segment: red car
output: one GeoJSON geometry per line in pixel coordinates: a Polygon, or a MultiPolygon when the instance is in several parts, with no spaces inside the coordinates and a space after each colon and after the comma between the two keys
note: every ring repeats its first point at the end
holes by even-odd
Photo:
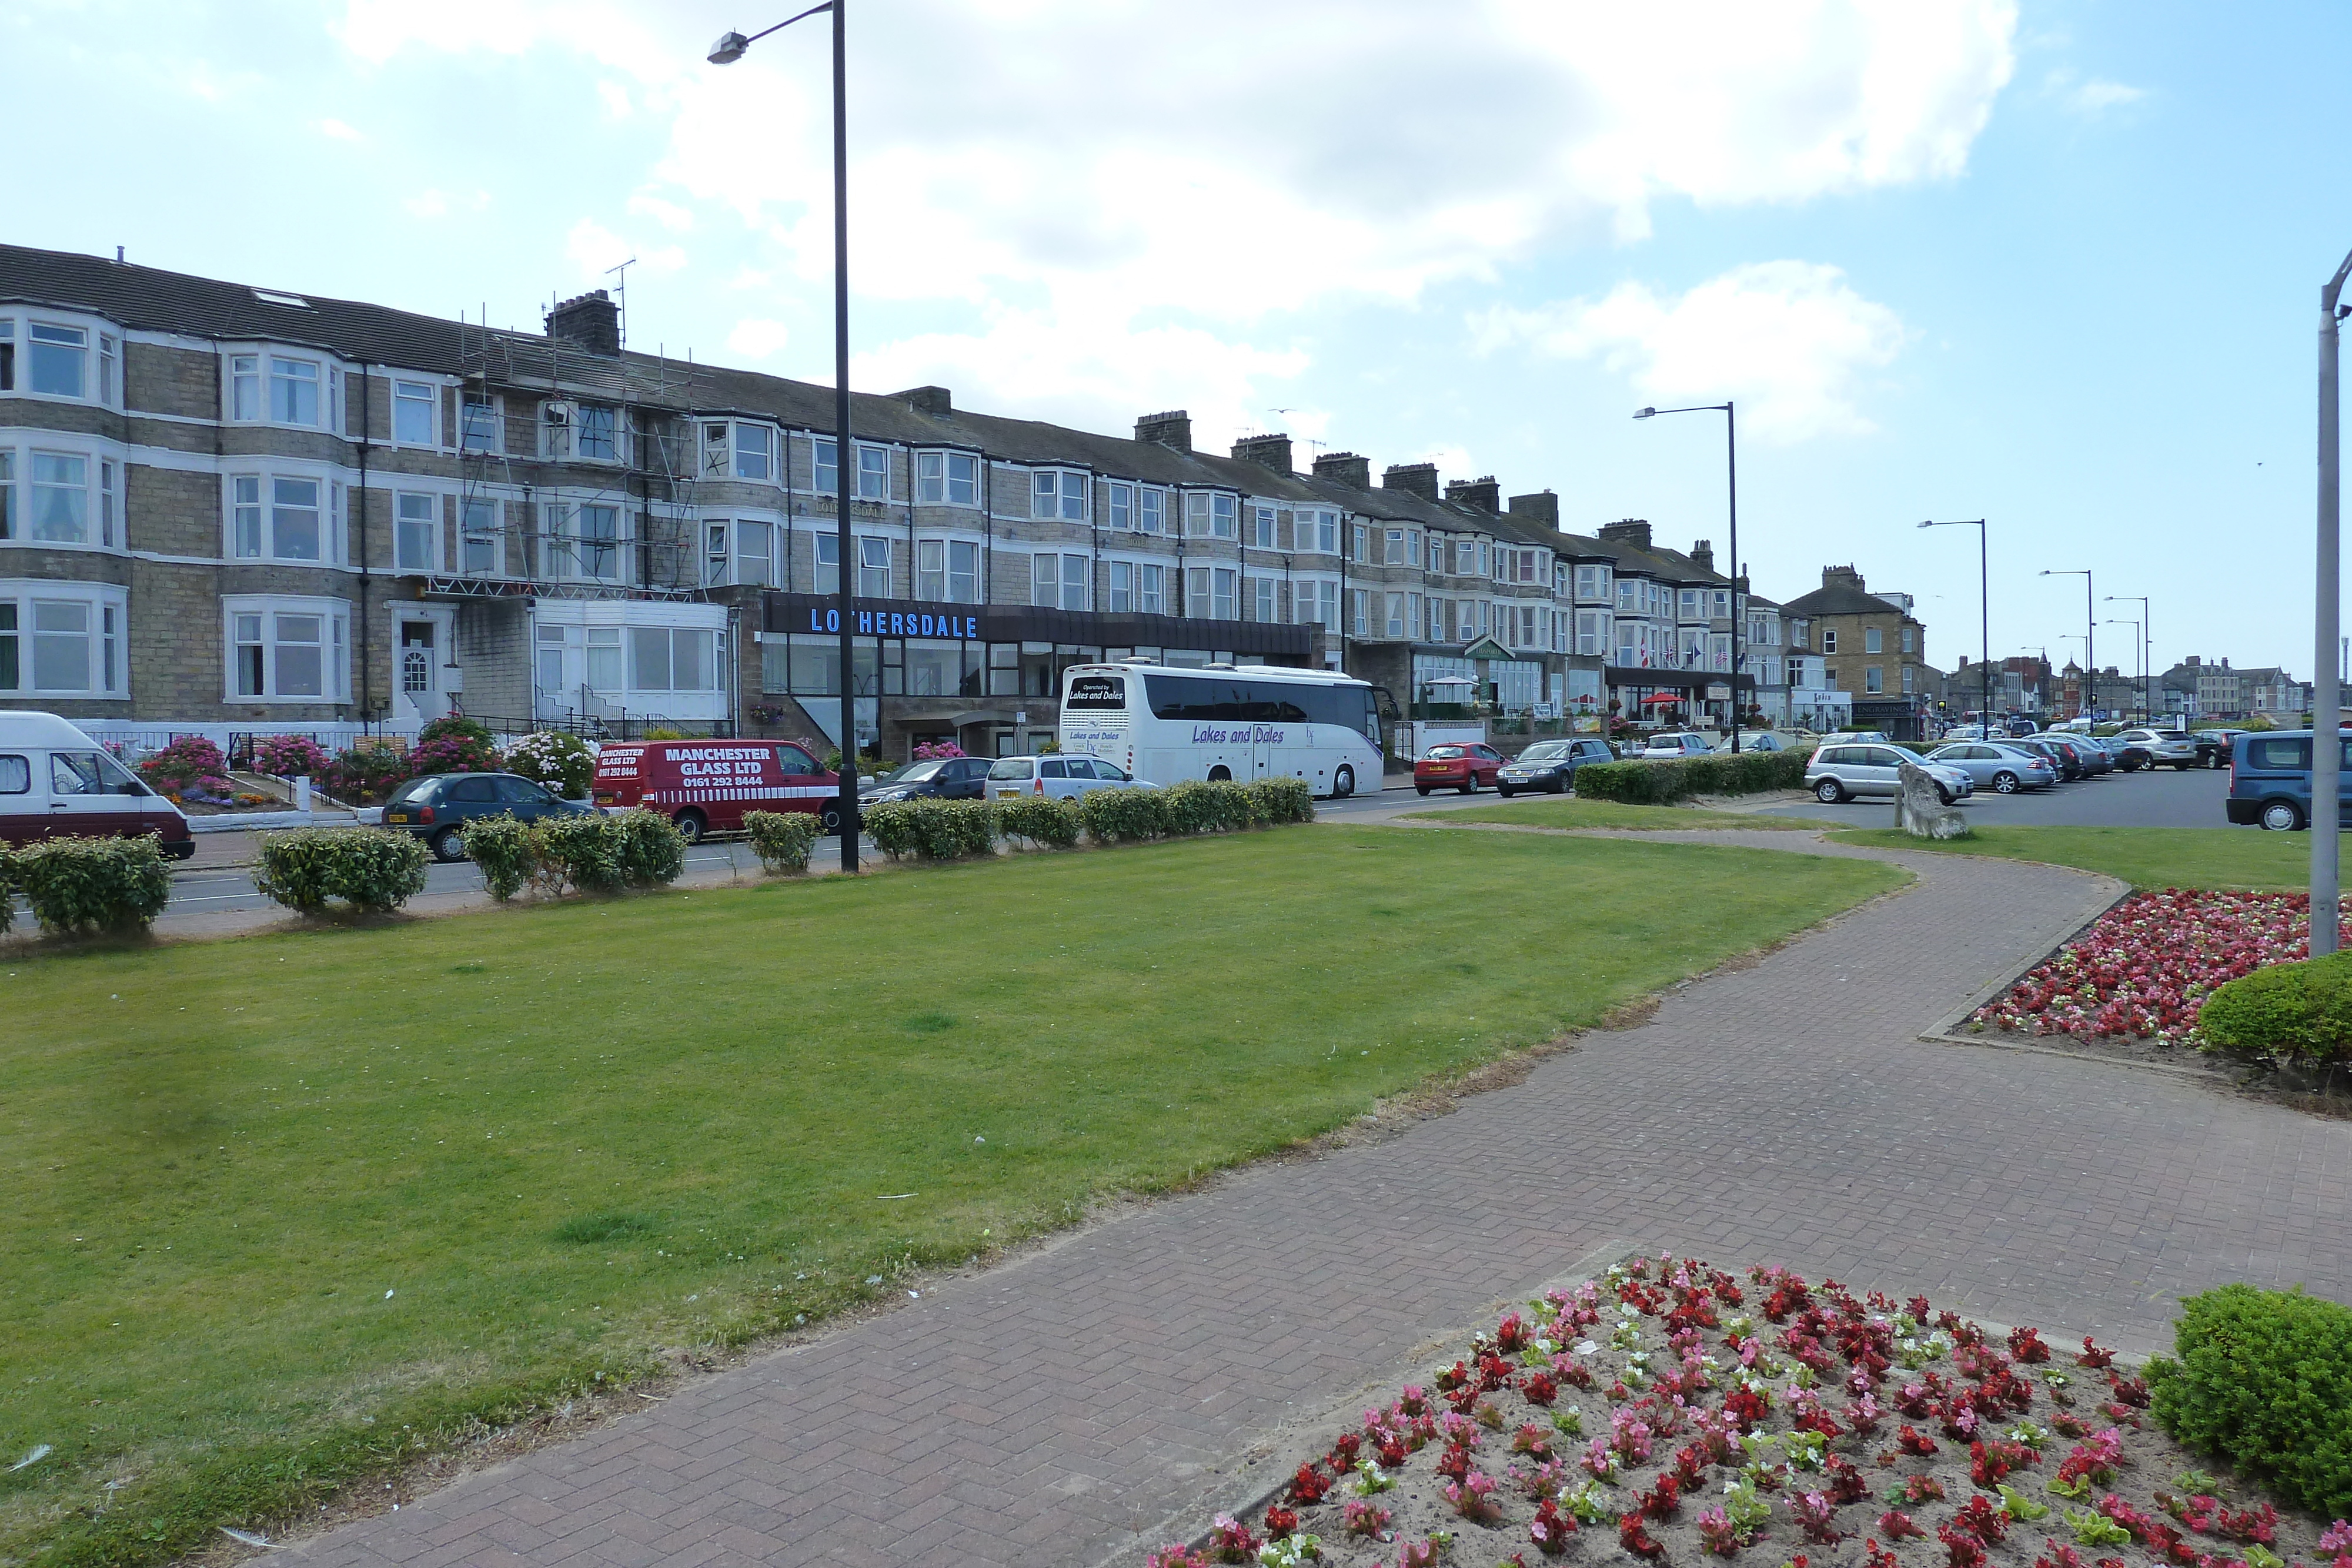
{"type": "Polygon", "coordinates": [[[1432,746],[1427,754],[1414,764],[1414,783],[1417,792],[1424,797],[1436,788],[1452,788],[1469,794],[1481,788],[1494,787],[1507,758],[1485,743],[1449,743],[1432,746]]]}

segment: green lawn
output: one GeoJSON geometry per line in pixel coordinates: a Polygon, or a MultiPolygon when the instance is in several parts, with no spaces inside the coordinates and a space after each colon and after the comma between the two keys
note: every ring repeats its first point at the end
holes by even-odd
{"type": "Polygon", "coordinates": [[[1558,829],[1611,829],[1673,831],[1739,829],[1817,831],[1835,824],[1826,821],[1719,811],[1676,806],[1647,806],[1539,795],[1534,798],[1452,809],[1421,810],[1406,813],[1409,817],[1525,825],[1558,829]]]}
{"type": "Polygon", "coordinates": [[[1880,864],[1673,845],[1329,826],[876,876],[782,883],[219,943],[16,958],[0,967],[0,1248],[9,1283],[0,1330],[0,1466],[45,1443],[52,1456],[0,1479],[0,1561],[131,1562],[186,1550],[218,1522],[254,1521],[487,1416],[643,1368],[659,1347],[738,1340],[840,1310],[907,1266],[955,1261],[1069,1222],[1103,1194],[1160,1189],[1334,1127],[1417,1082],[1594,1020],[1612,1006],[1867,899],[1902,878],[1880,864]],[[1658,888],[1705,884],[1711,917],[1697,922],[1658,888]],[[129,1477],[98,1517],[103,1482],[129,1477]]]}
{"type": "Polygon", "coordinates": [[[1838,841],[1878,847],[1969,853],[2047,862],[2104,873],[2143,888],[2178,887],[2301,890],[2308,887],[2309,837],[2302,833],[2271,833],[2250,828],[2179,829],[2043,826],[1977,826],[1968,839],[1945,841],[1922,841],[1895,830],[1850,830],[1830,835],[1838,841]]]}

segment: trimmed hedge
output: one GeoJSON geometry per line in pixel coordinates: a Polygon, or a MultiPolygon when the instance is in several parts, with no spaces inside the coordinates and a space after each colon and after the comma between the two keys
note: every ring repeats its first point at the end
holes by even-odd
{"type": "Polygon", "coordinates": [[[2266,1481],[2283,1499],[2327,1519],[2352,1515],[2352,1308],[2302,1294],[2233,1283],[2187,1299],[2175,1331],[2178,1359],[2157,1356],[2147,1367],[2152,1416],[2174,1440],[2266,1481]]]}
{"type": "Polygon", "coordinates": [[[2352,953],[2339,953],[2315,959],[2271,965],[2223,984],[2204,999],[2198,1016],[2197,1031],[2206,1049],[2241,1057],[2330,1067],[2352,1059],[2352,953]]]}
{"type": "Polygon", "coordinates": [[[991,855],[999,831],[996,806],[983,800],[954,801],[919,798],[866,808],[861,814],[866,831],[882,852],[895,859],[911,854],[925,860],[941,861],[991,855]]]}
{"type": "Polygon", "coordinates": [[[5,935],[12,926],[15,919],[14,897],[16,885],[14,868],[15,853],[6,844],[0,844],[0,935],[5,935]]]}
{"type": "Polygon", "coordinates": [[[776,812],[754,810],[744,813],[743,821],[748,840],[767,873],[798,873],[805,871],[817,834],[817,820],[814,812],[776,812]]]}
{"type": "Polygon", "coordinates": [[[1585,764],[1577,768],[1572,779],[1574,793],[1580,799],[1612,800],[1633,804],[1667,804],[1696,795],[1739,795],[1802,788],[1811,750],[1788,750],[1776,752],[1716,753],[1677,759],[1641,760],[1585,764]]]}
{"type": "Polygon", "coordinates": [[[404,831],[371,828],[348,829],[311,828],[267,832],[258,840],[255,884],[265,896],[306,915],[320,915],[332,899],[341,898],[355,909],[382,913],[397,909],[425,887],[430,857],[421,839],[404,831]]]}
{"type": "Polygon", "coordinates": [[[137,839],[61,837],[26,845],[14,853],[9,875],[25,895],[44,931],[56,936],[90,932],[125,934],[144,930],[163,909],[170,897],[170,878],[158,838],[150,834],[137,839]]]}
{"type": "Polygon", "coordinates": [[[509,816],[472,819],[462,830],[467,853],[481,871],[488,891],[500,902],[510,898],[528,882],[541,894],[553,897],[570,890],[602,893],[666,884],[681,874],[686,842],[674,823],[659,813],[640,809],[614,814],[568,814],[525,824],[509,816]]]}
{"type": "Polygon", "coordinates": [[[1022,796],[998,803],[996,810],[996,826],[1003,837],[1024,839],[1037,846],[1065,849],[1075,847],[1084,824],[1078,801],[1048,796],[1022,796]]]}

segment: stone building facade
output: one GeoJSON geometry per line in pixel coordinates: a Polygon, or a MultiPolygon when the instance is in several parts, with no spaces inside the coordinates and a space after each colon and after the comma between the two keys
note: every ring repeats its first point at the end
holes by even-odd
{"type": "Polygon", "coordinates": [[[1551,491],[1504,498],[1493,477],[1442,483],[1435,468],[1328,452],[1300,471],[1286,435],[1249,437],[1222,455],[1195,451],[1182,410],[1144,415],[1127,437],[964,411],[938,386],[853,398],[852,559],[837,559],[834,400],[829,387],[626,350],[616,305],[600,293],[561,303],[535,335],[58,253],[0,246],[0,703],[52,709],[101,731],[404,731],[454,710],[514,731],[538,726],[840,737],[836,598],[846,569],[857,603],[857,734],[892,757],[933,738],[987,753],[1049,731],[1064,667],[1130,655],[1185,664],[1265,662],[1339,669],[1386,688],[1401,714],[1467,708],[1539,720],[1727,717],[1735,684],[1747,707],[1784,708],[1790,659],[1757,647],[1732,671],[1733,585],[1703,540],[1686,553],[1662,547],[1638,519],[1569,533],[1551,491]]]}

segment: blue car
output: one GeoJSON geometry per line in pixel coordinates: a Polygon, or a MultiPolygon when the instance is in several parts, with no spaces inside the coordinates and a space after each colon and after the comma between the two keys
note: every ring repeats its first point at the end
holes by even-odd
{"type": "MultiPolygon", "coordinates": [[[[2313,731],[2239,734],[2232,744],[2230,787],[2225,810],[2231,824],[2259,826],[2269,831],[2294,831],[2307,828],[2312,800],[2313,731]]],[[[2352,740],[2338,739],[2344,748],[2338,786],[2340,823],[2352,825],[2352,740]]]]}
{"type": "Polygon", "coordinates": [[[436,859],[446,863],[464,860],[463,826],[474,818],[509,815],[526,822],[548,817],[592,814],[597,809],[588,803],[563,800],[531,779],[507,773],[459,773],[425,776],[404,782],[392,796],[383,811],[383,825],[423,838],[436,859]]]}

